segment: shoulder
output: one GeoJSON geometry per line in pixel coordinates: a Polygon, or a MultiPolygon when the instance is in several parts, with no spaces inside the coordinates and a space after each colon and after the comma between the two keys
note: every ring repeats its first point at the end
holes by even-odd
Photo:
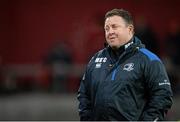
{"type": "MultiPolygon", "coordinates": [[[[158,75],[157,70],[160,74],[160,72],[165,70],[165,67],[163,63],[159,57],[154,53],[145,48],[141,48],[140,50],[139,48],[139,52],[141,59],[140,57],[141,66],[142,66],[149,71],[153,72],[154,73],[156,72],[158,75]]],[[[149,74],[148,72],[147,74],[149,74]]]]}
{"type": "Polygon", "coordinates": [[[105,56],[105,54],[106,48],[102,48],[104,49],[100,50],[94,54],[92,58],[91,58],[89,62],[90,62],[94,59],[101,56],[105,56]]]}
{"type": "Polygon", "coordinates": [[[139,52],[142,56],[143,58],[144,56],[144,59],[151,62],[151,61],[155,61],[162,62],[160,58],[158,58],[160,57],[156,55],[156,54],[145,48],[141,48],[140,47],[139,52]]]}
{"type": "Polygon", "coordinates": [[[96,61],[98,57],[102,57],[106,55],[105,54],[106,48],[104,48],[100,50],[94,54],[91,58],[88,63],[88,65],[91,65],[94,61],[95,63],[95,59],[96,61]]]}

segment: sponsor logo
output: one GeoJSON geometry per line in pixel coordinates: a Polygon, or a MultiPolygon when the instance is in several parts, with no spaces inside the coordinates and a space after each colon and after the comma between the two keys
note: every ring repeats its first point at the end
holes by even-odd
{"type": "Polygon", "coordinates": [[[159,86],[164,85],[170,85],[170,81],[169,83],[168,80],[165,79],[164,82],[159,83],[159,86]]]}
{"type": "Polygon", "coordinates": [[[95,67],[96,68],[101,68],[101,64],[103,63],[97,63],[95,67]]]}
{"type": "Polygon", "coordinates": [[[107,60],[107,58],[105,57],[103,58],[97,58],[95,59],[95,63],[100,63],[101,62],[105,63],[107,60]]]}
{"type": "Polygon", "coordinates": [[[125,49],[127,49],[131,44],[132,46],[133,42],[134,41],[130,42],[125,45],[125,49]]]}
{"type": "Polygon", "coordinates": [[[103,58],[96,58],[95,61],[96,65],[95,68],[101,68],[102,63],[104,63],[108,60],[107,59],[106,57],[101,57],[103,58]]]}

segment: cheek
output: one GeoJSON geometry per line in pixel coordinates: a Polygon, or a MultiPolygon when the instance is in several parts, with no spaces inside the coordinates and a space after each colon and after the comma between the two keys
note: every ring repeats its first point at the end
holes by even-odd
{"type": "Polygon", "coordinates": [[[119,30],[117,33],[117,34],[119,37],[123,37],[127,35],[129,33],[125,30],[119,30]]]}
{"type": "Polygon", "coordinates": [[[108,39],[108,33],[105,32],[105,38],[108,39]]]}

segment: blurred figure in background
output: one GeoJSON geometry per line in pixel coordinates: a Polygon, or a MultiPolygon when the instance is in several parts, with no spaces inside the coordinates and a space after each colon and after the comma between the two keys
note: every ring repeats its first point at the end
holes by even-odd
{"type": "Polygon", "coordinates": [[[68,46],[65,42],[61,41],[60,41],[56,43],[55,43],[51,50],[50,51],[45,58],[45,64],[49,67],[50,75],[50,91],[57,92],[68,92],[68,80],[70,67],[72,63],[72,56],[70,50],[68,46]]]}
{"type": "Polygon", "coordinates": [[[172,19],[169,24],[168,29],[168,33],[165,35],[167,35],[165,39],[165,50],[166,54],[165,59],[168,70],[169,76],[170,74],[170,79],[172,79],[173,83],[172,81],[172,86],[175,93],[180,92],[180,29],[178,23],[178,21],[177,21],[173,19],[172,19]]]}
{"type": "Polygon", "coordinates": [[[137,16],[136,19],[135,31],[135,35],[141,40],[142,40],[143,44],[145,44],[146,48],[155,53],[159,55],[160,51],[159,53],[159,45],[157,39],[157,37],[155,33],[151,27],[147,22],[146,18],[142,15],[141,16],[137,16]]]}

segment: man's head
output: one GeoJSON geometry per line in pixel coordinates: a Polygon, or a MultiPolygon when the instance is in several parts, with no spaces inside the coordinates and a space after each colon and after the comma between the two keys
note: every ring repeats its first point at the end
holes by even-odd
{"type": "Polygon", "coordinates": [[[128,11],[121,9],[115,9],[108,11],[105,16],[105,22],[104,27],[105,31],[105,35],[107,43],[114,49],[116,49],[125,44],[132,38],[134,33],[134,29],[133,20],[131,15],[128,11]]]}

